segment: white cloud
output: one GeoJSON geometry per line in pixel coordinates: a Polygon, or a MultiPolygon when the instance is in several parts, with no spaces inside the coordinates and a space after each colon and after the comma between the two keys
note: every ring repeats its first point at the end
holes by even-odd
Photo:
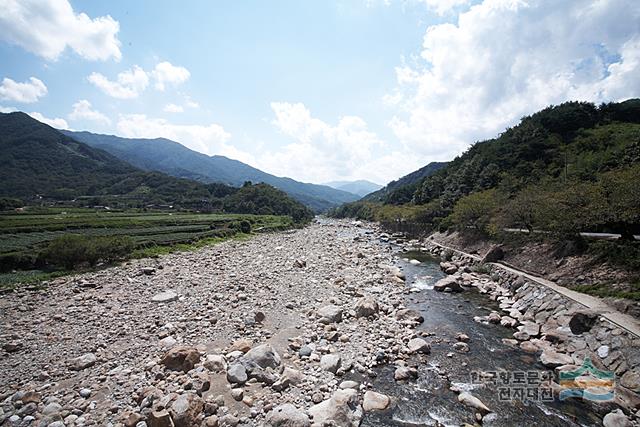
{"type": "Polygon", "coordinates": [[[28,82],[20,83],[8,78],[4,78],[0,87],[0,99],[13,101],[23,103],[32,103],[37,102],[39,98],[44,97],[47,93],[47,87],[42,81],[34,77],[31,77],[28,82]]]}
{"type": "Polygon", "coordinates": [[[110,80],[102,74],[95,72],[88,77],[88,81],[92,83],[106,94],[112,97],[122,99],[129,99],[138,97],[141,92],[145,90],[149,82],[149,78],[146,72],[140,67],[136,65],[131,70],[127,70],[118,74],[116,81],[110,80]]]}
{"type": "Polygon", "coordinates": [[[165,61],[157,64],[151,73],[155,80],[155,88],[161,91],[164,91],[166,85],[177,85],[186,82],[190,77],[190,72],[185,67],[179,66],[175,66],[170,63],[165,61]]]}
{"type": "Polygon", "coordinates": [[[48,118],[44,116],[38,112],[30,112],[29,115],[35,119],[39,121],[57,129],[69,129],[68,123],[64,119],[60,118],[48,118]]]}
{"type": "Polygon", "coordinates": [[[8,107],[0,106],[0,113],[10,113],[18,111],[16,108],[12,107],[8,107]]]}
{"type": "Polygon", "coordinates": [[[170,113],[180,113],[184,112],[184,108],[182,106],[175,104],[171,103],[164,105],[163,111],[170,113]]]}
{"type": "Polygon", "coordinates": [[[167,138],[180,143],[196,151],[210,155],[215,154],[224,155],[244,161],[252,159],[244,153],[225,143],[232,137],[221,125],[213,123],[208,125],[191,125],[175,124],[161,118],[150,118],[143,114],[131,114],[121,116],[117,124],[118,132],[123,136],[133,138],[167,138]]]}
{"type": "Polygon", "coordinates": [[[407,144],[417,154],[430,161],[449,159],[477,140],[493,137],[524,116],[547,106],[570,100],[604,101],[619,100],[640,95],[640,3],[635,0],[602,0],[586,2],[556,2],[552,8],[543,0],[487,0],[458,15],[457,23],[429,26],[424,37],[420,64],[397,67],[398,90],[385,99],[398,108],[398,113],[388,123],[401,142],[407,144]]]}
{"type": "Polygon", "coordinates": [[[73,104],[73,111],[69,114],[68,118],[72,120],[86,120],[93,121],[97,122],[101,124],[109,125],[111,121],[107,116],[100,112],[92,109],[91,103],[87,100],[82,99],[73,104]]]}
{"type": "Polygon", "coordinates": [[[0,0],[0,39],[19,46],[35,54],[50,60],[56,60],[63,51],[68,47],[81,56],[89,60],[106,60],[110,58],[117,60],[121,59],[120,43],[117,37],[119,30],[119,23],[110,16],[104,16],[92,19],[84,13],[75,13],[68,0],[0,0]]]}
{"type": "Polygon", "coordinates": [[[446,14],[458,8],[463,6],[467,6],[470,2],[470,0],[417,0],[424,3],[431,9],[441,16],[446,14]]]}
{"type": "Polygon", "coordinates": [[[313,117],[303,103],[273,102],[271,107],[275,115],[274,125],[283,134],[295,140],[278,150],[264,150],[256,156],[256,166],[274,174],[310,182],[325,182],[338,179],[366,178],[382,182],[389,178],[389,172],[383,168],[371,169],[370,165],[377,162],[378,157],[384,157],[388,147],[375,133],[369,130],[365,121],[358,116],[345,116],[340,118],[336,124],[332,125],[313,117]]]}

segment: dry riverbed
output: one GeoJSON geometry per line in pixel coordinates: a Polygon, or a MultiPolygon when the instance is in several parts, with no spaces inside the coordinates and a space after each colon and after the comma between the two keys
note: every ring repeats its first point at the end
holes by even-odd
{"type": "MultiPolygon", "coordinates": [[[[413,291],[406,285],[390,246],[380,241],[380,230],[361,228],[347,222],[327,221],[291,232],[261,235],[245,242],[229,242],[195,251],[136,261],[94,273],[56,280],[43,291],[20,291],[0,298],[0,403],[0,424],[15,426],[117,426],[140,427],[265,425],[269,426],[358,425],[368,412],[389,410],[397,404],[395,396],[383,394],[373,386],[379,366],[393,366],[395,382],[412,382],[429,359],[433,334],[415,327],[421,322],[420,312],[404,307],[413,291]]],[[[461,389],[457,399],[450,403],[467,409],[469,423],[481,422],[490,411],[481,400],[461,389]]],[[[461,331],[451,349],[465,353],[468,339],[461,331]]]]}

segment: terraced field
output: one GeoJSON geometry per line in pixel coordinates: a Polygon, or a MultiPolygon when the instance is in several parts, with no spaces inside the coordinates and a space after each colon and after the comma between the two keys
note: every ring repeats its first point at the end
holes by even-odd
{"type": "Polygon", "coordinates": [[[291,228],[294,224],[289,217],[265,215],[213,214],[157,211],[153,212],[123,211],[113,211],[89,209],[42,209],[33,211],[21,212],[0,213],[0,286],[38,277],[42,274],[41,269],[50,270],[39,261],[39,255],[55,238],[68,234],[78,234],[93,237],[129,236],[133,241],[136,249],[134,256],[142,256],[160,252],[165,252],[185,245],[202,244],[242,234],[240,224],[245,221],[251,224],[251,232],[261,232],[291,228]]]}

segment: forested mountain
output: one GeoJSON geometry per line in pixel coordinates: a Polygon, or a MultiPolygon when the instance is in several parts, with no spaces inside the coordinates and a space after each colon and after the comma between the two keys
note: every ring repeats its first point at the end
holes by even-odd
{"type": "Polygon", "coordinates": [[[410,201],[417,185],[422,179],[431,175],[440,169],[446,166],[447,162],[431,162],[425,166],[398,179],[399,180],[392,181],[382,188],[365,196],[364,200],[370,201],[400,203],[410,201]]]}
{"type": "Polygon", "coordinates": [[[269,184],[284,191],[297,200],[317,211],[322,211],[340,204],[358,199],[357,195],[322,185],[303,183],[284,177],[277,177],[238,161],[222,156],[210,156],[191,150],[176,142],[164,138],[150,139],[131,139],[108,135],[93,134],[88,132],[61,131],[79,141],[103,150],[139,168],[150,171],[160,171],[177,177],[193,179],[207,183],[218,182],[234,186],[240,186],[247,181],[269,184]]]}
{"type": "MultiPolygon", "coordinates": [[[[493,139],[476,143],[463,154],[432,174],[414,183],[396,187],[393,192],[402,196],[381,198],[386,205],[401,204],[409,208],[412,220],[420,222],[426,227],[470,227],[486,233],[506,227],[522,227],[530,230],[541,229],[571,234],[581,231],[607,231],[620,233],[627,238],[640,230],[640,99],[632,99],[624,102],[599,105],[582,102],[570,102],[550,107],[522,119],[520,123],[493,139]]],[[[362,202],[346,205],[334,213],[339,216],[355,214],[375,215],[375,206],[362,207],[362,202]]]]}
{"type": "Polygon", "coordinates": [[[340,190],[348,192],[362,197],[373,192],[378,190],[382,188],[382,186],[366,180],[358,180],[354,181],[336,181],[325,183],[324,185],[340,190]]]}
{"type": "Polygon", "coordinates": [[[155,172],[143,171],[100,149],[88,146],[21,112],[5,114],[0,113],[0,198],[17,198],[27,204],[41,201],[70,203],[81,206],[92,205],[105,205],[123,207],[141,207],[163,205],[204,210],[223,210],[227,212],[262,214],[288,215],[299,221],[311,219],[311,211],[285,193],[267,185],[253,185],[246,183],[241,189],[220,184],[208,184],[155,172]]]}

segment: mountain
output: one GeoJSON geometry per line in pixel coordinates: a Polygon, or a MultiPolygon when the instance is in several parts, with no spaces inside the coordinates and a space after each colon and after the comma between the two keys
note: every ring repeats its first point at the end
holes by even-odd
{"type": "Polygon", "coordinates": [[[284,191],[295,199],[319,212],[343,203],[356,200],[357,196],[348,192],[321,185],[302,183],[286,177],[278,177],[264,172],[239,161],[216,155],[210,156],[194,151],[174,141],[165,138],[149,139],[132,139],[109,135],[105,135],[82,132],[62,131],[68,136],[93,147],[101,149],[143,170],[163,172],[177,177],[193,179],[206,183],[218,182],[240,187],[246,181],[258,183],[263,182],[284,191]]]}
{"type": "Polygon", "coordinates": [[[386,201],[395,202],[401,200],[404,202],[410,201],[415,188],[420,181],[446,166],[448,162],[431,162],[425,166],[398,179],[389,183],[384,187],[365,196],[364,200],[377,202],[386,201]]]}
{"type": "Polygon", "coordinates": [[[362,197],[370,193],[380,189],[382,186],[378,184],[365,180],[358,180],[354,181],[336,181],[325,183],[324,185],[340,190],[355,194],[362,197]]]}
{"type": "MultiPolygon", "coordinates": [[[[640,176],[640,99],[630,99],[623,102],[597,105],[585,102],[568,102],[546,108],[521,120],[519,124],[491,139],[475,143],[464,153],[429,175],[414,182],[395,184],[393,191],[381,197],[376,196],[384,190],[365,197],[364,201],[344,205],[332,213],[337,216],[355,216],[377,218],[386,215],[420,224],[422,230],[456,228],[460,230],[472,230],[489,235],[511,228],[539,230],[558,236],[575,236],[582,231],[616,233],[631,242],[640,231],[640,191],[637,183],[640,176]]],[[[640,259],[640,248],[632,248],[623,256],[629,259],[640,259]]]]}
{"type": "Polygon", "coordinates": [[[303,222],[312,218],[312,212],[302,204],[290,198],[287,194],[268,185],[245,185],[241,188],[230,187],[222,184],[208,184],[184,178],[178,178],[162,173],[141,170],[100,149],[89,146],[21,112],[0,113],[0,198],[19,198],[28,203],[42,199],[82,205],[105,205],[121,207],[141,207],[161,204],[238,213],[289,215],[297,222],[303,222]]]}

